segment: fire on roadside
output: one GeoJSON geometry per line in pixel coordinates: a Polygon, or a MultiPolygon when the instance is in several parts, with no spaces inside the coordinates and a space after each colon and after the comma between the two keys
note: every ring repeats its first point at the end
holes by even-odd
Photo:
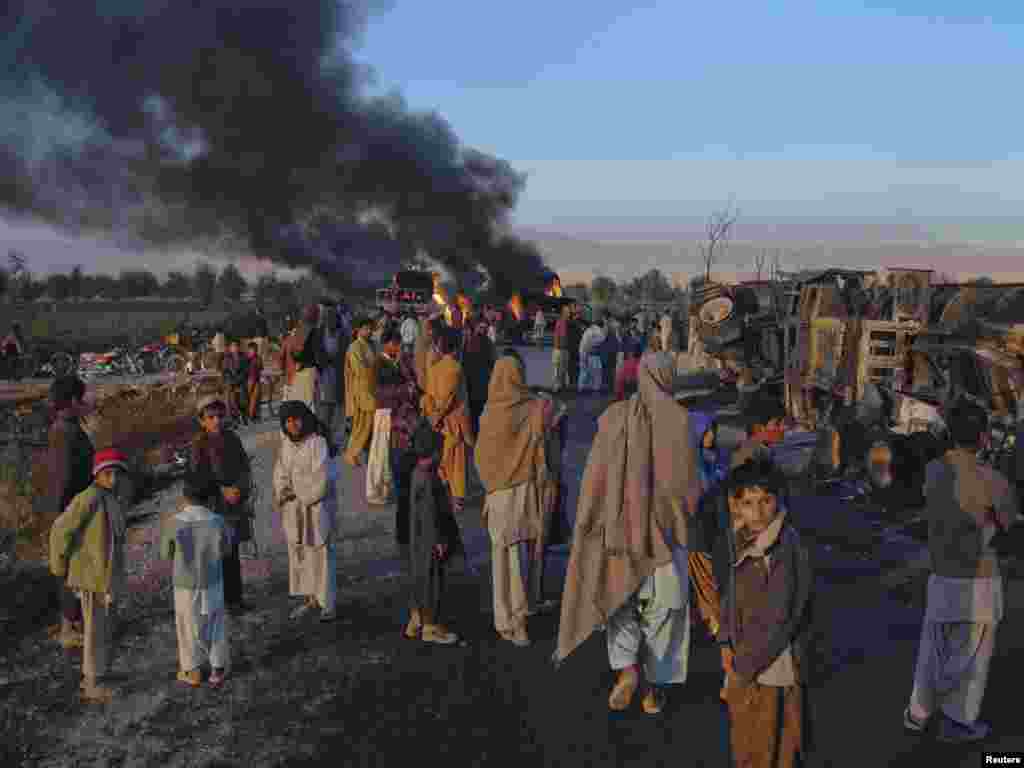
{"type": "Polygon", "coordinates": [[[521,321],[524,316],[524,307],[522,298],[519,293],[515,293],[509,301],[508,306],[509,309],[517,321],[521,321]]]}
{"type": "Polygon", "coordinates": [[[462,314],[462,318],[464,323],[470,319],[473,313],[473,305],[471,299],[461,292],[456,295],[455,301],[462,314]]]}
{"type": "Polygon", "coordinates": [[[452,308],[445,289],[441,283],[440,276],[438,273],[433,273],[433,280],[434,283],[432,300],[441,307],[444,315],[445,321],[450,326],[452,322],[452,308]]]}

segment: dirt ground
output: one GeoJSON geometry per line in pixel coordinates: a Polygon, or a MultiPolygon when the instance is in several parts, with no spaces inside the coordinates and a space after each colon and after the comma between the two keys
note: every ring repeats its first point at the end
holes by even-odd
{"type": "MultiPolygon", "coordinates": [[[[349,546],[339,558],[339,620],[330,624],[290,620],[283,543],[263,499],[259,557],[242,561],[249,612],[230,622],[232,674],[223,690],[185,688],[174,680],[178,660],[166,567],[152,564],[153,525],[141,525],[131,534],[133,596],[121,606],[113,684],[120,693],[110,706],[82,705],[76,697],[81,663],[47,638],[45,621],[8,629],[0,649],[0,766],[310,766],[328,763],[349,766],[392,766],[419,759],[454,766],[500,765],[515,759],[527,765],[728,765],[727,725],[718,696],[720,676],[717,652],[695,625],[688,683],[672,690],[669,707],[660,717],[609,714],[606,702],[611,679],[601,634],[594,636],[556,673],[550,663],[557,632],[557,613],[531,620],[532,648],[520,649],[498,640],[491,626],[487,539],[479,521],[479,506],[470,506],[460,521],[475,568],[453,574],[445,608],[451,626],[467,638],[467,647],[437,648],[401,638],[406,612],[398,565],[391,554],[386,522],[391,510],[369,510],[362,501],[365,476],[342,465],[344,493],[353,518],[378,515],[380,526],[362,534],[366,547],[349,546]]],[[[922,611],[919,574],[913,569],[883,571],[878,562],[848,554],[834,541],[815,540],[816,570],[829,640],[830,680],[815,696],[820,752],[809,764],[822,766],[979,765],[980,748],[948,748],[903,733],[900,719],[909,694],[922,611]]],[[[1024,749],[1017,721],[1015,665],[1024,635],[1020,578],[1015,575],[1008,584],[1008,618],[1003,623],[984,712],[996,733],[987,748],[1024,749]]],[[[578,478],[603,400],[573,398],[567,460],[578,478]]],[[[267,473],[277,445],[271,430],[250,447],[258,473],[267,473]]],[[[566,552],[552,551],[547,592],[558,596],[566,552]]],[[[797,521],[821,512],[820,500],[808,500],[797,521]]],[[[171,499],[154,500],[154,513],[171,499]]]]}

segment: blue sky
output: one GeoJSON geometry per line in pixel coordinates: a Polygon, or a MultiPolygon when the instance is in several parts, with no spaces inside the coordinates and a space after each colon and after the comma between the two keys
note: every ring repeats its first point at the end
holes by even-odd
{"type": "MultiPolygon", "coordinates": [[[[1024,103],[1024,0],[993,2],[958,0],[736,0],[726,3],[535,0],[370,0],[383,9],[372,14],[357,56],[376,72],[376,92],[398,91],[413,109],[439,111],[466,143],[505,158],[529,177],[513,221],[530,232],[620,243],[631,240],[672,242],[692,251],[706,215],[732,198],[742,212],[735,239],[781,245],[791,253],[822,244],[846,264],[867,266],[909,259],[951,271],[1024,272],[1024,103]],[[914,246],[893,256],[895,242],[914,246]]],[[[30,252],[41,270],[66,269],[83,259],[111,272],[138,261],[138,254],[111,251],[110,243],[89,244],[49,230],[0,220],[0,242],[30,252]]],[[[586,258],[554,237],[545,241],[544,253],[554,267],[582,272],[607,267],[607,258],[624,263],[651,258],[646,250],[586,258]]],[[[191,267],[195,254],[150,254],[153,267],[191,267]]],[[[684,257],[668,256],[662,267],[685,270],[684,257]]]]}
{"type": "Polygon", "coordinates": [[[675,2],[626,3],[522,0],[517,3],[395,0],[393,8],[371,18],[359,56],[376,69],[379,89],[398,88],[412,108],[440,110],[467,143],[498,154],[531,175],[517,220],[540,226],[563,217],[699,214],[733,196],[746,212],[777,215],[970,217],[987,214],[1014,216],[1024,209],[1021,74],[1024,69],[1024,3],[929,0],[892,2],[739,0],[726,4],[675,2]]]}

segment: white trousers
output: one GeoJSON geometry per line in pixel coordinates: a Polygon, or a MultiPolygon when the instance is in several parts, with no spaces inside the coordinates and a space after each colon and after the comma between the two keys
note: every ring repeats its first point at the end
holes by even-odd
{"type": "Polygon", "coordinates": [[[979,718],[995,641],[998,623],[943,622],[923,621],[922,630],[910,703],[911,716],[920,721],[926,720],[939,709],[951,719],[965,725],[973,725],[979,718]]]}
{"type": "Polygon", "coordinates": [[[393,500],[393,482],[390,457],[391,409],[377,409],[374,416],[372,439],[369,451],[369,459],[366,478],[366,487],[367,501],[371,504],[381,505],[390,504],[393,500]]]}
{"type": "Polygon", "coordinates": [[[494,626],[497,632],[513,632],[521,627],[525,628],[527,617],[542,602],[542,585],[544,561],[531,558],[533,548],[527,541],[508,546],[495,544],[492,536],[492,559],[494,626]]]}
{"type": "MultiPolygon", "coordinates": [[[[610,667],[617,671],[643,662],[646,681],[656,684],[681,684],[687,680],[690,634],[690,616],[688,600],[682,609],[670,608],[660,601],[653,587],[655,579],[653,575],[609,620],[607,626],[607,642],[610,667]]],[[[683,579],[684,589],[688,589],[688,579],[683,579]]]]}
{"type": "Polygon", "coordinates": [[[200,612],[201,601],[199,592],[195,590],[175,588],[174,593],[175,617],[180,669],[186,672],[195,670],[207,659],[213,668],[227,668],[229,664],[229,648],[227,636],[227,618],[223,605],[205,615],[200,612]]]}
{"type": "Polygon", "coordinates": [[[314,547],[290,542],[288,546],[289,574],[289,594],[294,597],[314,597],[321,608],[330,611],[335,610],[337,595],[336,559],[336,546],[333,540],[323,546],[314,547]]]}

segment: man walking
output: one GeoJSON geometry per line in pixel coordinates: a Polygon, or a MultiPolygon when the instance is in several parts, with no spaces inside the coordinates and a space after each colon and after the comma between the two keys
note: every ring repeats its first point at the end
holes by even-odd
{"type": "Polygon", "coordinates": [[[952,407],[948,423],[954,447],[927,465],[925,487],[930,552],[933,570],[928,582],[926,606],[910,703],[904,713],[904,728],[922,733],[933,715],[941,715],[936,736],[947,743],[977,742],[988,735],[990,726],[979,719],[997,628],[1004,611],[1003,582],[992,540],[997,532],[1007,530],[1018,521],[1015,493],[1001,473],[977,462],[977,450],[987,427],[987,414],[980,406],[962,399],[952,407]]]}

